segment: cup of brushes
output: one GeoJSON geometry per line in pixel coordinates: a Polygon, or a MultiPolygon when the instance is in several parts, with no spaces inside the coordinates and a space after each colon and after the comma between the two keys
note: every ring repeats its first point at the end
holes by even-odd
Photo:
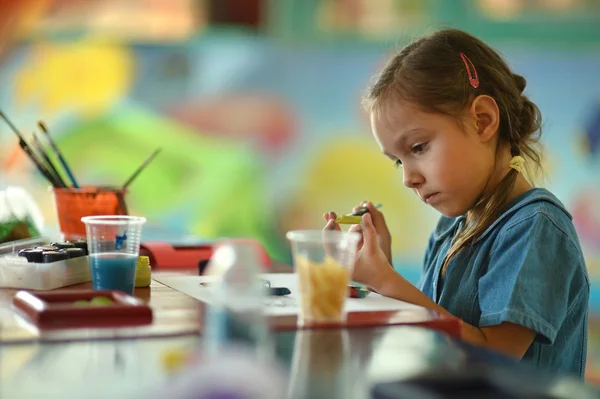
{"type": "Polygon", "coordinates": [[[128,215],[125,197],[129,186],[157,155],[161,150],[160,148],[154,151],[134,172],[121,187],[80,186],[66,160],[44,123],[38,121],[38,126],[40,133],[35,131],[28,141],[5,114],[0,111],[0,116],[15,134],[19,141],[19,145],[40,173],[51,185],[50,189],[53,193],[60,230],[64,240],[74,241],[86,237],[86,230],[81,218],[87,216],[112,215],[128,215]]]}

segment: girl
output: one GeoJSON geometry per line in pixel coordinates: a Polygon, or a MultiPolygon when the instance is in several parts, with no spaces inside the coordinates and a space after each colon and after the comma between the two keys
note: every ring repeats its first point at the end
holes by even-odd
{"type": "MultiPolygon", "coordinates": [[[[461,321],[463,339],[533,363],[541,368],[585,376],[589,282],[582,252],[570,215],[558,199],[547,190],[533,187],[524,174],[531,167],[540,167],[540,155],[536,146],[540,135],[541,116],[538,109],[523,93],[526,83],[523,77],[513,73],[497,53],[475,37],[459,30],[444,30],[422,38],[402,49],[385,67],[370,90],[366,102],[374,137],[385,155],[403,170],[404,184],[442,215],[430,238],[424,259],[423,275],[417,289],[392,268],[391,239],[383,214],[368,201],[359,205],[368,208],[361,225],[351,227],[362,233],[353,279],[384,295],[458,317],[461,321]]],[[[334,212],[324,214],[327,229],[338,229],[334,212]]]]}

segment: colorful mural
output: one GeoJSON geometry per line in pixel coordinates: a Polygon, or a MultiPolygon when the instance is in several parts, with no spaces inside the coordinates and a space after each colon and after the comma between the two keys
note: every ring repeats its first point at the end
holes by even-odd
{"type": "MultiPolygon", "coordinates": [[[[393,233],[395,265],[416,277],[428,234],[438,216],[403,187],[401,174],[381,154],[371,138],[367,121],[360,112],[360,97],[368,81],[385,56],[384,50],[364,47],[353,49],[288,48],[268,41],[246,38],[212,38],[177,46],[128,46],[95,38],[58,42],[37,42],[17,48],[0,69],[0,108],[14,119],[24,132],[30,132],[40,118],[50,127],[78,177],[83,183],[120,185],[142,160],[158,146],[164,150],[132,186],[128,196],[131,212],[147,215],[151,227],[166,229],[174,241],[183,237],[213,238],[228,236],[253,236],[263,242],[273,256],[285,261],[290,259],[284,234],[288,229],[320,227],[322,213],[329,210],[343,212],[365,199],[382,202],[393,233]]],[[[516,69],[529,78],[528,94],[538,103],[545,116],[544,142],[547,148],[547,180],[543,183],[556,193],[572,211],[593,277],[600,278],[600,217],[596,208],[600,194],[598,146],[600,84],[593,84],[600,58],[583,50],[564,53],[502,49],[516,69]]],[[[46,185],[19,150],[15,139],[3,125],[0,129],[0,185],[19,184],[29,189],[41,206],[49,228],[57,226],[51,198],[46,185]]]]}

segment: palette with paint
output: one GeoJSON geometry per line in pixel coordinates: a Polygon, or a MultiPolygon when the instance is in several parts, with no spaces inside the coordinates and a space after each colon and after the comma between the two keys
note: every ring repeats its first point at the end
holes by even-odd
{"type": "Polygon", "coordinates": [[[39,240],[25,240],[21,243],[16,242],[0,246],[0,288],[10,288],[34,290],[50,290],[80,283],[91,281],[87,251],[87,245],[84,239],[76,242],[50,242],[39,240]]]}

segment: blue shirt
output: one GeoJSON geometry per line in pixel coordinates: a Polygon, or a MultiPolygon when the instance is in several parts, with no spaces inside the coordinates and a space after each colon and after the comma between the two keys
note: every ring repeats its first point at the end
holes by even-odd
{"type": "Polygon", "coordinates": [[[524,356],[523,361],[532,363],[539,368],[555,372],[575,374],[584,379],[587,343],[588,305],[590,284],[583,256],[571,216],[557,198],[545,189],[533,189],[512,200],[505,212],[474,242],[470,250],[465,248],[449,262],[444,279],[440,278],[440,271],[454,235],[463,223],[464,216],[453,218],[442,217],[430,238],[424,261],[424,269],[419,288],[434,301],[465,322],[481,328],[508,322],[524,326],[534,331],[536,337],[524,356]]]}

